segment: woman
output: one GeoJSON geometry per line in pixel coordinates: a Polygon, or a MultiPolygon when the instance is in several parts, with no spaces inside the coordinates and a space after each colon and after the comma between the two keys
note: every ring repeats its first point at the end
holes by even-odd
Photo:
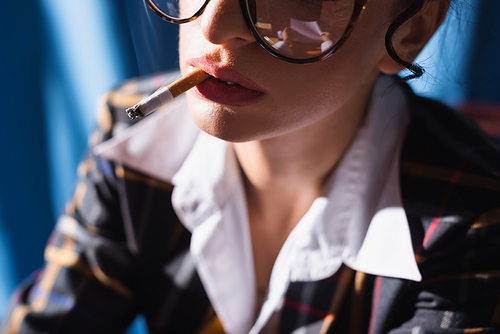
{"type": "Polygon", "coordinates": [[[128,129],[123,110],[152,89],[159,78],[129,83],[109,94],[100,116],[100,128],[92,138],[93,150],[79,168],[81,178],[73,199],[59,221],[45,253],[47,263],[43,272],[22,288],[3,328],[8,333],[122,333],[138,312],[145,314],[150,333],[260,333],[395,332],[422,333],[499,331],[499,313],[499,190],[498,149],[481,133],[454,112],[437,103],[414,96],[394,75],[406,66],[419,74],[412,62],[441,23],[449,5],[446,1],[359,0],[270,2],[213,0],[205,3],[180,3],[182,15],[175,17],[175,2],[146,1],[162,17],[179,23],[186,18],[180,29],[180,67],[183,74],[198,66],[211,77],[165,109],[128,129]]]}

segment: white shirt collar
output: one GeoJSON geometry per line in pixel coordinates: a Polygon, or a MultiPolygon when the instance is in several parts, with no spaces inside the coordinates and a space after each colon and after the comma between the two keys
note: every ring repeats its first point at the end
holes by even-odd
{"type": "Polygon", "coordinates": [[[238,164],[229,144],[200,132],[190,120],[185,100],[181,98],[123,133],[96,147],[95,152],[108,159],[119,161],[137,170],[174,184],[173,205],[181,221],[192,232],[191,251],[196,266],[211,302],[228,333],[257,333],[280,304],[290,281],[316,280],[332,276],[343,262],[354,269],[372,274],[420,281],[421,277],[415,261],[408,224],[402,205],[399,184],[399,157],[409,116],[404,94],[398,87],[390,88],[393,78],[381,75],[374,89],[367,117],[322,197],[318,197],[287,239],[276,261],[271,278],[268,298],[255,325],[254,308],[256,300],[254,271],[245,197],[238,164]]]}

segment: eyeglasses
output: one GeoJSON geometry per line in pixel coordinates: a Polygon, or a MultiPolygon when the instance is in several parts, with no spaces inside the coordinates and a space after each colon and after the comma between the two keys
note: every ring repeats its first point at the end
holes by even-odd
{"type": "MultiPolygon", "coordinates": [[[[240,5],[247,24],[258,43],[272,55],[282,60],[294,63],[309,63],[324,59],[332,55],[344,43],[351,33],[365,5],[370,0],[240,0],[240,5]]],[[[178,24],[190,22],[201,16],[210,0],[144,0],[150,9],[161,18],[167,21],[178,24]]]]}

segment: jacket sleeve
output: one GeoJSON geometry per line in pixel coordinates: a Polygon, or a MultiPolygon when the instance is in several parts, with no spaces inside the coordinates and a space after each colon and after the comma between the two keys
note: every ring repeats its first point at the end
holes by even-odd
{"type": "Polygon", "coordinates": [[[135,257],[128,247],[118,189],[119,183],[113,164],[92,154],[92,145],[110,137],[113,123],[109,95],[99,115],[99,127],[91,137],[90,149],[78,168],[78,181],[72,198],[67,204],[55,227],[47,244],[44,255],[45,264],[42,270],[34,274],[21,285],[12,297],[11,305],[0,328],[0,333],[123,333],[137,314],[135,257]]]}

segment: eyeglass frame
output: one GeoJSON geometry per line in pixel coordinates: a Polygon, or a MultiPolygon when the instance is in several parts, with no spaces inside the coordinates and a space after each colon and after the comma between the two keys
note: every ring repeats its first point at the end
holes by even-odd
{"type": "MultiPolygon", "coordinates": [[[[240,6],[247,25],[257,42],[271,55],[281,60],[297,64],[307,64],[317,62],[328,58],[329,57],[342,46],[351,34],[362,12],[366,8],[366,4],[371,0],[354,0],[354,8],[349,22],[340,39],[327,52],[311,58],[299,59],[288,57],[281,54],[264,40],[260,35],[251,18],[250,11],[248,4],[248,0],[239,0],[240,6]]],[[[202,15],[206,7],[211,0],[205,0],[205,1],[198,11],[188,18],[175,19],[167,15],[156,6],[153,2],[153,0],[144,0],[146,4],[157,16],[166,21],[177,24],[182,24],[194,21],[202,15]]]]}

